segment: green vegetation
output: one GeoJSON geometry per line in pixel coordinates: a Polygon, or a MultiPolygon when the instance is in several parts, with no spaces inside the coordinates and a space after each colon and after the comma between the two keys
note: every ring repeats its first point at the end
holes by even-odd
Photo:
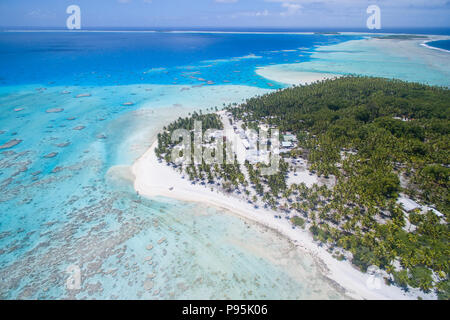
{"type": "Polygon", "coordinates": [[[450,174],[449,161],[450,139],[450,93],[448,89],[384,79],[359,77],[350,77],[337,80],[330,80],[304,87],[295,87],[253,99],[238,108],[229,108],[235,118],[242,119],[248,125],[262,121],[283,131],[297,132],[300,146],[292,155],[303,155],[309,160],[310,168],[323,176],[335,175],[336,183],[333,188],[308,188],[292,185],[289,192],[303,195],[291,204],[291,208],[307,217],[312,224],[310,229],[317,240],[345,248],[353,254],[353,263],[365,271],[370,265],[376,265],[392,273],[396,283],[404,288],[408,285],[428,291],[436,284],[441,297],[448,295],[449,255],[449,233],[447,218],[450,211],[448,190],[450,174]],[[424,204],[435,205],[445,216],[444,223],[432,212],[409,218],[416,229],[411,232],[405,231],[406,216],[395,202],[401,190],[424,204]],[[393,263],[396,258],[400,261],[402,271],[396,272],[393,263]],[[438,280],[433,282],[432,271],[438,280]],[[405,181],[401,186],[400,177],[405,181]]]}
{"type": "Polygon", "coordinates": [[[235,118],[243,119],[247,125],[264,122],[277,127],[282,131],[296,132],[299,136],[300,148],[311,164],[311,169],[324,176],[334,174],[358,195],[381,204],[387,199],[395,198],[400,188],[398,173],[404,173],[412,184],[407,192],[426,202],[435,204],[441,212],[449,213],[448,189],[450,173],[449,162],[450,140],[449,112],[450,91],[446,89],[399,81],[374,78],[350,77],[336,80],[330,80],[308,86],[291,88],[249,100],[246,104],[230,110],[235,118]]]}
{"type": "MultiPolygon", "coordinates": [[[[191,165],[184,167],[180,167],[181,172],[185,173],[193,184],[198,183],[204,185],[208,184],[212,185],[220,179],[222,188],[225,192],[231,192],[241,184],[245,185],[246,181],[235,159],[231,159],[231,164],[227,163],[221,164],[208,164],[202,159],[202,164],[195,164],[193,160],[191,165]]],[[[193,115],[187,118],[181,118],[165,127],[163,132],[158,134],[158,146],[155,152],[159,159],[163,160],[177,168],[179,167],[172,163],[171,155],[171,151],[174,146],[178,144],[171,141],[172,133],[177,129],[185,129],[191,131],[191,141],[193,141],[194,122],[198,121],[202,123],[202,130],[204,134],[207,129],[223,129],[223,125],[219,117],[215,114],[208,114],[204,115],[195,111],[193,115]]],[[[194,156],[194,144],[191,144],[191,148],[192,160],[194,156]]],[[[224,146],[223,154],[225,161],[227,153],[224,146]]],[[[202,151],[206,150],[203,146],[202,151]]]]}
{"type": "Polygon", "coordinates": [[[292,218],[291,221],[294,225],[301,227],[303,227],[305,223],[305,220],[303,218],[296,216],[292,218]]]}
{"type": "MultiPolygon", "coordinates": [[[[434,87],[395,80],[361,77],[346,77],[335,80],[329,80],[307,86],[294,87],[251,99],[241,106],[229,106],[226,111],[231,113],[232,122],[240,122],[244,128],[255,128],[262,124],[297,135],[298,146],[283,156],[278,174],[271,176],[261,176],[261,164],[253,165],[249,163],[209,167],[204,165],[189,169],[191,181],[199,181],[208,176],[211,183],[220,182],[223,189],[245,195],[249,201],[285,213],[294,225],[308,228],[317,240],[331,248],[340,247],[353,254],[352,263],[364,271],[373,264],[389,273],[389,280],[406,290],[410,287],[419,288],[425,292],[435,290],[441,299],[449,298],[449,259],[450,255],[448,217],[450,210],[449,184],[450,180],[450,91],[446,88],[434,87]],[[304,184],[288,184],[287,175],[296,171],[293,161],[300,158],[307,160],[309,170],[326,182],[308,187],[304,184]],[[422,204],[435,208],[444,215],[440,218],[433,211],[406,213],[397,202],[400,192],[422,204]]],[[[157,153],[162,158],[170,147],[166,135],[159,136],[160,146],[157,153]]],[[[168,130],[184,125],[192,127],[189,119],[184,119],[171,126],[168,130]]],[[[217,116],[213,115],[207,121],[219,128],[217,116]]]]}
{"type": "Polygon", "coordinates": [[[316,32],[313,34],[324,35],[340,35],[340,33],[338,32],[316,32]]]}

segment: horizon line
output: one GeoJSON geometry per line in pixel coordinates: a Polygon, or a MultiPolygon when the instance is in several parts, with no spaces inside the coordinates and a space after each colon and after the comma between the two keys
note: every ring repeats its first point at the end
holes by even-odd
{"type": "MultiPolygon", "coordinates": [[[[291,27],[281,26],[86,26],[82,29],[98,28],[115,29],[162,29],[288,29],[295,29],[302,30],[300,29],[315,30],[322,30],[339,29],[343,30],[356,29],[365,29],[369,31],[374,32],[379,31],[377,30],[370,30],[365,27],[358,26],[344,27],[335,26],[317,27],[310,26],[300,27],[295,26],[291,27]]],[[[388,29],[450,29],[450,26],[386,26],[378,30],[388,29]]],[[[66,29],[66,26],[22,26],[0,25],[0,28],[22,28],[26,29],[37,28],[66,29]]]]}

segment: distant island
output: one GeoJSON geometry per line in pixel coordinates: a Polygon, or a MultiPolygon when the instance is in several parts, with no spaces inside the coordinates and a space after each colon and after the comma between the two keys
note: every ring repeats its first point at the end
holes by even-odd
{"type": "Polygon", "coordinates": [[[216,192],[237,197],[251,204],[256,211],[260,208],[272,210],[275,218],[289,220],[293,228],[307,229],[337,260],[347,260],[364,272],[376,268],[382,275],[387,284],[396,285],[404,289],[419,288],[424,292],[434,291],[440,299],[450,299],[449,262],[449,230],[447,221],[450,210],[449,196],[450,166],[450,91],[446,88],[379,78],[359,77],[344,77],[339,79],[327,80],[306,86],[297,86],[250,99],[241,105],[230,105],[209,114],[193,113],[187,118],[181,118],[165,127],[158,135],[158,142],[155,152],[160,162],[165,162],[193,185],[202,185],[216,192]],[[263,163],[254,163],[248,159],[240,164],[236,156],[223,164],[177,164],[172,162],[171,155],[176,144],[171,138],[174,131],[178,129],[193,131],[195,121],[201,121],[203,133],[209,129],[230,129],[245,149],[251,149],[258,154],[260,145],[252,142],[246,131],[263,127],[280,132],[280,160],[278,173],[271,175],[262,175],[263,163]]]}
{"type": "Polygon", "coordinates": [[[342,33],[338,32],[316,32],[313,34],[322,35],[339,35],[342,33]]]}
{"type": "Polygon", "coordinates": [[[394,40],[415,40],[426,39],[430,38],[428,36],[414,35],[385,35],[381,36],[378,36],[374,37],[375,39],[394,40]]]}

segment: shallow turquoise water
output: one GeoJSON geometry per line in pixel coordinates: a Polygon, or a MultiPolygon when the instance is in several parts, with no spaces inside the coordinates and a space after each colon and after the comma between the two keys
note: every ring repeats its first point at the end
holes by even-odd
{"type": "Polygon", "coordinates": [[[104,87],[82,88],[63,88],[71,94],[61,94],[62,88],[49,88],[41,92],[29,87],[3,95],[2,105],[21,106],[21,111],[10,110],[3,135],[19,138],[24,141],[12,149],[3,151],[0,164],[2,169],[0,260],[2,281],[0,289],[3,298],[137,298],[154,299],[189,298],[296,298],[321,297],[340,298],[341,294],[332,287],[315,268],[312,259],[297,253],[297,259],[308,266],[307,272],[300,268],[291,274],[286,272],[290,264],[276,265],[270,257],[260,257],[240,246],[251,239],[256,248],[266,248],[269,256],[288,244],[285,240],[280,240],[279,247],[269,248],[273,244],[272,233],[263,238],[255,226],[248,228],[241,220],[214,210],[167,200],[150,201],[138,198],[134,192],[126,166],[145,150],[157,128],[171,119],[196,109],[209,107],[212,101],[237,102],[245,97],[268,91],[249,87],[196,88],[180,91],[180,87],[128,86],[123,88],[104,87]],[[79,266],[82,273],[82,287],[80,292],[67,290],[65,286],[68,275],[65,271],[70,264],[79,266]],[[123,107],[124,94],[136,93],[134,107],[123,107]],[[318,285],[313,289],[305,287],[312,272],[318,272],[313,283],[318,285]],[[57,113],[45,113],[45,109],[64,105],[64,111],[57,113]],[[145,283],[149,274],[155,274],[150,291],[145,283]],[[84,98],[73,98],[79,93],[89,92],[93,96],[84,98]],[[145,260],[147,255],[153,255],[151,267],[145,260]],[[53,159],[44,157],[54,152],[58,153],[53,159]],[[145,247],[151,243],[155,248],[150,252],[145,247]],[[157,245],[163,236],[168,241],[157,245]],[[73,130],[84,125],[84,130],[73,130]]]}
{"type": "Polygon", "coordinates": [[[328,73],[344,75],[362,75],[378,77],[400,79],[405,81],[425,83],[431,85],[450,86],[450,57],[448,53],[438,51],[421,46],[420,41],[410,44],[411,42],[378,40],[379,41],[351,41],[318,48],[310,57],[309,61],[293,64],[285,64],[268,67],[278,70],[287,70],[291,71],[328,73]]]}
{"type": "MultiPolygon", "coordinates": [[[[19,138],[22,142],[14,147],[0,151],[0,296],[4,299],[50,299],[59,298],[96,299],[100,298],[149,299],[268,298],[272,299],[343,298],[342,292],[323,276],[312,258],[298,251],[285,240],[279,239],[271,232],[264,231],[237,218],[214,209],[163,199],[152,201],[138,198],[133,189],[129,165],[148,148],[153,137],[164,124],[192,111],[242,101],[246,98],[268,92],[267,88],[231,85],[136,85],[68,86],[19,85],[0,88],[0,103],[2,110],[0,121],[0,144],[19,138]],[[67,290],[66,283],[69,276],[65,269],[72,265],[79,266],[81,273],[81,290],[67,290]],[[280,251],[291,257],[281,263],[280,251]],[[134,102],[133,106],[124,106],[124,102],[134,102]],[[151,250],[145,249],[150,243],[155,247],[151,250]],[[152,265],[145,259],[152,255],[152,265]],[[244,247],[251,242],[253,247],[244,247]]],[[[219,65],[229,63],[234,70],[234,61],[219,61],[219,65]]]]}

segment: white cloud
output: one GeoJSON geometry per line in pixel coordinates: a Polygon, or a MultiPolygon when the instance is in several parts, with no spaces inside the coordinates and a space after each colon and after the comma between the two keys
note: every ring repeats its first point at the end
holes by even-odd
{"type": "Polygon", "coordinates": [[[269,11],[267,9],[261,12],[256,12],[256,16],[267,16],[269,15],[269,11]]]}
{"type": "Polygon", "coordinates": [[[265,2],[272,3],[280,3],[282,10],[279,14],[284,17],[297,15],[303,12],[307,12],[311,5],[315,7],[319,6],[333,11],[341,9],[348,10],[353,10],[357,8],[365,7],[373,4],[378,5],[381,9],[388,8],[402,9],[411,8],[438,8],[449,4],[450,0],[264,0],[265,2]]]}
{"type": "MultiPolygon", "coordinates": [[[[127,4],[132,2],[132,0],[117,0],[117,2],[123,4],[127,4]]],[[[152,4],[153,2],[153,0],[142,0],[143,3],[148,4],[152,4]]]]}
{"type": "Polygon", "coordinates": [[[334,5],[366,5],[375,4],[380,6],[393,7],[434,7],[443,6],[449,3],[449,0],[265,0],[265,2],[272,2],[296,4],[311,4],[334,5]]]}
{"type": "Polygon", "coordinates": [[[240,17],[266,17],[270,15],[270,12],[266,9],[262,11],[254,11],[240,12],[232,14],[231,17],[232,18],[234,19],[240,17]]]}
{"type": "Polygon", "coordinates": [[[282,5],[282,7],[286,9],[286,10],[280,13],[280,15],[285,16],[291,16],[296,14],[300,12],[300,11],[303,7],[302,5],[295,3],[287,2],[283,2],[282,5]]]}
{"type": "MultiPolygon", "coordinates": [[[[280,3],[283,10],[280,14],[282,16],[292,16],[297,14],[301,12],[301,10],[303,7],[301,3],[305,2],[301,0],[265,0],[265,2],[280,3]]],[[[321,1],[319,0],[310,0],[308,1],[314,2],[321,1]]]]}
{"type": "Polygon", "coordinates": [[[27,15],[29,16],[36,17],[44,17],[46,16],[46,12],[45,14],[42,10],[38,9],[35,9],[37,10],[30,11],[27,15]]]}

